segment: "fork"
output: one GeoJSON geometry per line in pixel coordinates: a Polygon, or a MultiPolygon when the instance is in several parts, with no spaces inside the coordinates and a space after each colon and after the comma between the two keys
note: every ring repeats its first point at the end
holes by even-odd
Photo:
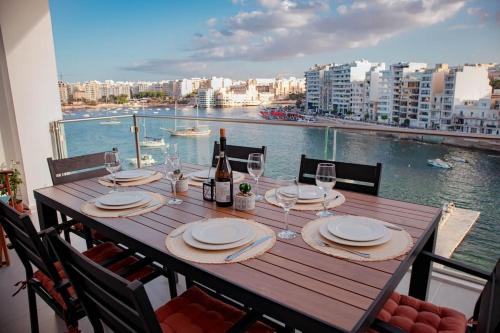
{"type": "Polygon", "coordinates": [[[330,243],[323,242],[322,240],[318,239],[315,240],[317,244],[318,245],[322,247],[329,247],[342,250],[356,255],[360,256],[364,258],[370,258],[370,254],[368,253],[361,252],[344,247],[339,245],[335,245],[330,243]]]}

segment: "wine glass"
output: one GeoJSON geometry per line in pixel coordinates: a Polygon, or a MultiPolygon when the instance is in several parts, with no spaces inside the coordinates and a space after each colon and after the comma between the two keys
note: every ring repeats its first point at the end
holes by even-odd
{"type": "Polygon", "coordinates": [[[107,171],[112,174],[113,182],[113,188],[110,192],[110,193],[115,192],[117,191],[116,182],[116,171],[120,170],[120,161],[118,153],[119,152],[114,150],[112,151],[105,152],[104,160],[104,164],[107,171]]]}
{"type": "Polygon", "coordinates": [[[258,185],[259,177],[263,174],[264,170],[264,155],[261,153],[250,153],[248,159],[247,166],[248,172],[256,182],[255,189],[255,198],[258,202],[263,200],[263,196],[259,194],[258,193],[258,185]]]}
{"type": "Polygon", "coordinates": [[[177,205],[182,203],[182,200],[176,198],[176,185],[177,181],[181,178],[182,174],[181,169],[181,163],[180,158],[176,155],[166,156],[165,163],[165,178],[171,182],[173,194],[173,198],[167,202],[172,205],[177,205]]]}
{"type": "Polygon", "coordinates": [[[173,156],[177,156],[177,158],[179,154],[178,151],[178,147],[177,143],[170,143],[166,145],[165,150],[165,158],[173,156]]]}
{"type": "Polygon", "coordinates": [[[316,181],[316,185],[323,191],[324,198],[323,203],[323,210],[315,214],[321,217],[327,217],[333,215],[333,213],[327,210],[327,197],[330,191],[334,186],[336,182],[335,164],[331,163],[319,163],[317,167],[316,175],[315,177],[316,181]]]}
{"type": "Polygon", "coordinates": [[[278,237],[284,239],[294,239],[298,234],[288,228],[288,217],[290,209],[295,205],[298,199],[299,193],[298,182],[296,177],[277,177],[277,183],[278,187],[275,189],[275,193],[276,199],[278,203],[284,210],[284,218],[285,228],[277,234],[278,237]]]}

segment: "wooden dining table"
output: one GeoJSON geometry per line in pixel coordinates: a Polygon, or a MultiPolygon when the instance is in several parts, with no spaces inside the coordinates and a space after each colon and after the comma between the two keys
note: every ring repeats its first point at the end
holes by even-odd
{"type": "MultiPolygon", "coordinates": [[[[346,191],[340,191],[346,198],[346,202],[332,210],[337,214],[347,214],[369,217],[392,223],[404,229],[412,236],[414,244],[407,254],[395,259],[373,262],[340,259],[317,251],[304,242],[300,236],[290,240],[278,239],[274,247],[259,257],[238,263],[222,264],[200,264],[180,259],[169,252],[165,245],[165,237],[179,226],[208,217],[236,217],[250,219],[268,226],[278,233],[283,227],[283,210],[264,201],[257,202],[255,210],[246,212],[237,211],[232,208],[219,208],[212,202],[204,201],[201,188],[190,186],[188,191],[177,195],[184,202],[179,205],[165,205],[155,211],[138,216],[118,218],[97,218],[85,215],[79,209],[84,202],[109,192],[110,188],[99,184],[97,177],[34,190],[41,229],[50,227],[57,223],[57,211],[75,219],[111,239],[134,249],[173,270],[224,295],[244,304],[258,313],[264,314],[304,332],[363,332],[372,324],[381,308],[412,265],[409,294],[424,300],[426,296],[432,263],[426,256],[420,255],[423,250],[433,252],[441,209],[417,204],[346,191]]],[[[306,223],[316,218],[315,212],[291,210],[289,220],[291,229],[299,233],[306,223]]],[[[171,187],[167,180],[161,180],[134,188],[159,193],[172,198],[171,187]]],[[[262,176],[259,183],[262,192],[275,187],[275,180],[262,176]]],[[[183,164],[184,173],[207,168],[199,165],[183,164]]],[[[161,171],[161,166],[148,168],[161,171]]],[[[123,191],[135,189],[127,186],[123,191]]]]}

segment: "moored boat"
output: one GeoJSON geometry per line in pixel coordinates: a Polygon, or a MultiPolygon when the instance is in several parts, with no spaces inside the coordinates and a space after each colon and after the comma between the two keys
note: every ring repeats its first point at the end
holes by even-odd
{"type": "Polygon", "coordinates": [[[447,169],[451,169],[452,167],[453,166],[449,163],[442,160],[438,158],[439,159],[431,159],[427,160],[427,164],[432,166],[447,169]]]}

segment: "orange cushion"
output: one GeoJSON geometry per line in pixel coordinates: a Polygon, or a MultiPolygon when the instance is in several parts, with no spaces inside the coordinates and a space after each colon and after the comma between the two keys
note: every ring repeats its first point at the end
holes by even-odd
{"type": "MultiPolygon", "coordinates": [[[[82,253],[83,254],[92,260],[97,263],[101,263],[117,254],[122,252],[123,250],[111,242],[106,242],[93,247],[90,249],[82,253]]],[[[50,295],[66,310],[66,305],[62,297],[55,288],[53,280],[45,274],[39,270],[34,273],[34,278],[40,281],[41,285],[47,292],[50,295]]],[[[131,256],[118,261],[118,262],[106,267],[108,269],[114,272],[117,272],[123,268],[138,261],[137,258],[131,256]]],[[[147,266],[125,277],[130,281],[143,278],[153,272],[153,267],[147,266]]],[[[54,265],[61,279],[66,279],[66,275],[60,262],[55,262],[54,265]]],[[[75,295],[73,287],[69,287],[68,290],[71,296],[75,295]]]]}
{"type": "Polygon", "coordinates": [[[437,306],[431,303],[427,302],[408,296],[399,294],[394,292],[384,306],[377,318],[410,333],[436,333],[440,332],[453,333],[465,333],[467,322],[465,315],[455,310],[449,308],[437,306]]]}
{"type": "MultiPolygon", "coordinates": [[[[244,312],[215,298],[210,296],[197,287],[191,287],[186,292],[175,298],[156,310],[156,315],[161,326],[163,333],[221,333],[225,332],[239,320],[244,316],[244,312]]],[[[267,333],[274,332],[274,330],[261,322],[257,322],[246,331],[252,333],[267,333]]]]}

